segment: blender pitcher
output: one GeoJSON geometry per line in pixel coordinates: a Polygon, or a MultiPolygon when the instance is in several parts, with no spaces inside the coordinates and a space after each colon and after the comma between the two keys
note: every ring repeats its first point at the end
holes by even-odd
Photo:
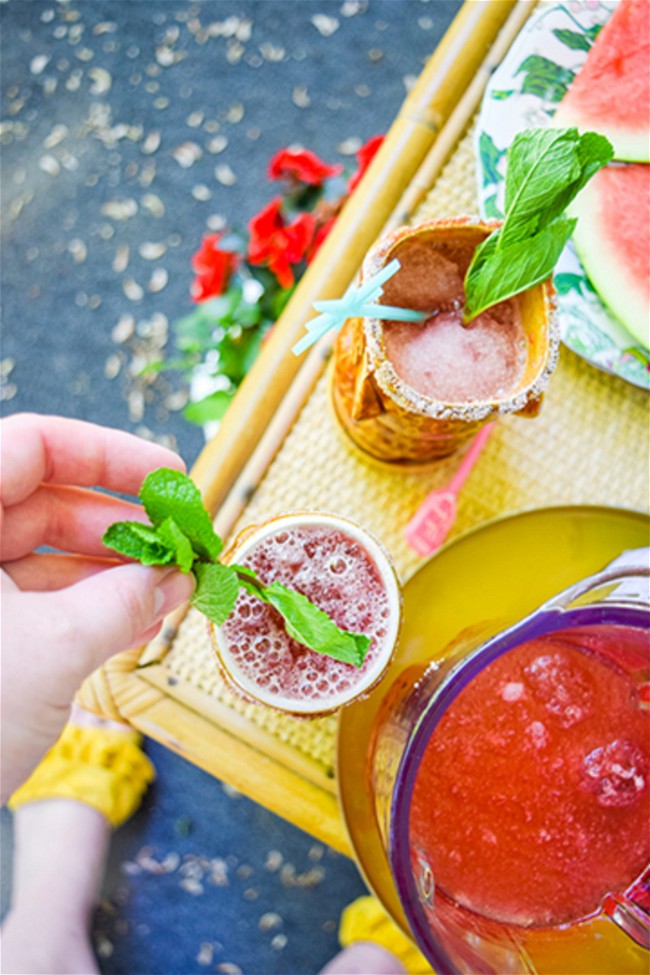
{"type": "Polygon", "coordinates": [[[487,640],[461,634],[441,663],[418,666],[402,674],[389,691],[377,716],[370,745],[369,775],[377,822],[404,912],[418,945],[438,973],[618,973],[647,972],[650,946],[650,586],[649,549],[627,552],[602,572],[569,588],[514,625],[487,640]]]}

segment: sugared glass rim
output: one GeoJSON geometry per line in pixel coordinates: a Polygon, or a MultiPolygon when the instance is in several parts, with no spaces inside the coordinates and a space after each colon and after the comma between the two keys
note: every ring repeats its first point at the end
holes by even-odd
{"type": "Polygon", "coordinates": [[[250,700],[289,714],[316,717],[331,713],[368,694],[383,676],[394,655],[401,625],[402,595],[398,576],[386,549],[372,533],[351,519],[333,513],[320,511],[294,511],[275,516],[261,524],[245,529],[227,552],[228,561],[238,561],[245,557],[255,546],[284,528],[300,526],[315,527],[328,527],[338,530],[359,543],[369,555],[379,572],[389,600],[389,616],[386,622],[385,652],[379,655],[362,680],[354,684],[350,692],[343,692],[321,700],[279,699],[242,675],[231,654],[222,648],[227,643],[219,626],[211,624],[215,652],[226,677],[250,700]]]}
{"type": "MultiPolygon", "coordinates": [[[[548,314],[548,348],[546,356],[533,380],[515,395],[487,401],[448,403],[433,399],[415,390],[398,375],[386,354],[384,332],[384,320],[376,318],[363,318],[363,326],[373,375],[384,394],[391,398],[404,410],[440,420],[461,420],[467,422],[478,422],[494,415],[517,413],[524,409],[528,403],[537,399],[544,393],[558,362],[560,342],[560,326],[557,311],[557,295],[550,279],[543,283],[548,314]]],[[[362,264],[361,281],[365,280],[379,272],[393,256],[393,250],[404,241],[424,230],[473,227],[490,232],[501,225],[501,221],[463,215],[456,217],[427,220],[408,228],[399,227],[380,239],[367,254],[362,264]]]]}

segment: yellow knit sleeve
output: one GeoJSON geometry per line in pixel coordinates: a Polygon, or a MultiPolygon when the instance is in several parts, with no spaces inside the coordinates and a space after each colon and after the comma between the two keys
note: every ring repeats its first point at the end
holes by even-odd
{"type": "Polygon", "coordinates": [[[38,765],[30,777],[11,797],[8,803],[10,810],[25,804],[50,798],[66,798],[78,800],[97,809],[116,827],[128,819],[137,809],[148,786],[155,777],[154,767],[140,747],[141,737],[137,732],[108,730],[100,726],[80,726],[68,724],[57,742],[38,765]]]}

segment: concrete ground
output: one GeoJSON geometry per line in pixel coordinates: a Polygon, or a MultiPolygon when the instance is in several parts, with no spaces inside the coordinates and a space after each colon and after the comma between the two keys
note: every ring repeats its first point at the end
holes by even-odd
{"type": "MultiPolygon", "coordinates": [[[[181,416],[187,393],[186,378],[172,371],[144,379],[138,372],[143,360],[174,356],[174,322],[190,311],[191,258],[204,233],[226,224],[244,226],[277,192],[265,177],[268,160],[281,147],[300,144],[329,162],[354,167],[354,152],[367,138],[387,130],[414,79],[460,7],[458,0],[247,0],[5,0],[1,4],[2,340],[0,390],[4,415],[25,410],[73,416],[125,429],[175,446],[191,466],[203,445],[203,433],[181,416]]],[[[139,814],[116,834],[94,938],[104,973],[127,975],[188,975],[195,972],[315,973],[336,950],[340,909],[366,889],[354,865],[157,745],[149,744],[159,777],[139,814]]],[[[3,911],[7,906],[10,881],[11,817],[2,811],[3,911]]]]}

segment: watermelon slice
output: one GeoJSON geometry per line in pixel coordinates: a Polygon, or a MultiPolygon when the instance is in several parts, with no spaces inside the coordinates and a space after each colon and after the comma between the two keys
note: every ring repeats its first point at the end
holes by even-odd
{"type": "Polygon", "coordinates": [[[555,127],[576,127],[582,131],[593,130],[605,135],[614,146],[616,160],[650,162],[650,0],[622,0],[598,35],[582,67],[556,111],[553,121],[555,127]]]}
{"type": "Polygon", "coordinates": [[[644,164],[609,165],[598,172],[583,189],[570,207],[570,215],[579,217],[572,239],[587,276],[603,301],[639,343],[646,348],[650,347],[650,165],[644,164]]]}

